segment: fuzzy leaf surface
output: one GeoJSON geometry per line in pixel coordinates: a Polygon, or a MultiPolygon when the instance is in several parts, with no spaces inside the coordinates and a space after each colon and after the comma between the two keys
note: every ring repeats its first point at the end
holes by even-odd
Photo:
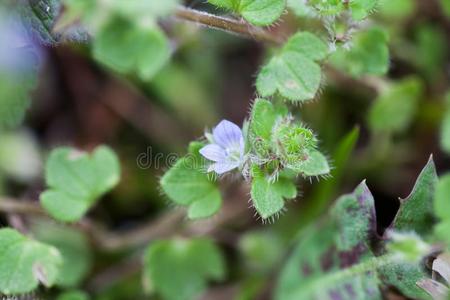
{"type": "Polygon", "coordinates": [[[332,208],[329,216],[321,222],[312,225],[301,237],[292,255],[288,260],[281,274],[276,291],[276,299],[282,300],[297,299],[375,299],[381,299],[381,295],[378,289],[378,281],[375,270],[380,265],[384,263],[382,259],[375,258],[369,248],[370,240],[375,233],[376,227],[374,200],[366,185],[362,182],[353,193],[340,197],[332,208]]]}
{"type": "Polygon", "coordinates": [[[317,62],[325,58],[328,52],[328,47],[322,40],[313,34],[308,32],[299,32],[289,39],[279,54],[275,55],[261,70],[257,77],[256,86],[259,93],[262,97],[268,97],[278,93],[293,102],[303,102],[314,98],[321,82],[322,76],[321,69],[317,62]]]}

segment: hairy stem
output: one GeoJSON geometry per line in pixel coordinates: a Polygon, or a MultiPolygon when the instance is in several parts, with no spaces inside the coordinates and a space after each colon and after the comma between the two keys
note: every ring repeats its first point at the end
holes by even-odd
{"type": "Polygon", "coordinates": [[[258,27],[253,26],[243,20],[239,20],[218,16],[204,12],[187,8],[180,5],[175,12],[175,16],[180,19],[192,22],[211,28],[222,30],[234,34],[242,36],[259,41],[277,45],[283,43],[284,38],[280,36],[277,36],[266,30],[258,27]]]}

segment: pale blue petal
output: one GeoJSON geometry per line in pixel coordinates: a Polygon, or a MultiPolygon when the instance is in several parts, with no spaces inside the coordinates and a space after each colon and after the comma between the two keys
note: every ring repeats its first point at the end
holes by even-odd
{"type": "Polygon", "coordinates": [[[215,143],[224,148],[227,148],[231,146],[240,144],[243,137],[241,129],[235,124],[231,122],[226,120],[222,120],[213,130],[213,135],[215,143]]]}
{"type": "Polygon", "coordinates": [[[208,144],[199,150],[199,153],[203,156],[209,160],[217,162],[220,161],[224,161],[226,158],[226,154],[224,149],[219,146],[215,144],[208,144]]]}
{"type": "Polygon", "coordinates": [[[238,167],[239,166],[239,162],[234,162],[229,161],[225,162],[218,162],[214,163],[211,167],[216,173],[220,175],[238,167]]]}
{"type": "Polygon", "coordinates": [[[239,150],[241,158],[244,156],[245,148],[245,142],[243,136],[242,136],[239,143],[239,150]]]}

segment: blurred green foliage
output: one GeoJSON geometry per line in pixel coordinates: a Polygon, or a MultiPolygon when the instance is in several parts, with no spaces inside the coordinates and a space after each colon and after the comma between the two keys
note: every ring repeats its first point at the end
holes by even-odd
{"type": "Polygon", "coordinates": [[[448,213],[450,185],[449,35],[450,1],[379,0],[321,1],[285,0],[164,1],[142,0],[36,0],[19,2],[7,0],[0,7],[0,224],[13,227],[0,230],[0,293],[19,294],[34,290],[37,298],[65,300],[188,299],[258,299],[262,297],[280,299],[384,299],[393,294],[399,299],[432,299],[418,282],[428,279],[434,257],[449,250],[450,217],[448,213]],[[175,162],[172,149],[183,153],[179,146],[202,135],[202,129],[213,125],[222,117],[243,125],[246,155],[236,173],[219,176],[205,173],[209,163],[198,152],[213,137],[209,133],[190,144],[188,152],[175,162]],[[149,147],[165,160],[142,167],[135,157],[149,147]],[[221,32],[201,18],[235,22],[221,32]],[[395,200],[409,191],[417,170],[432,152],[433,156],[419,175],[409,196],[395,200]],[[180,13],[180,4],[193,9],[186,12],[205,28],[187,22],[180,13]],[[347,192],[367,177],[351,194],[347,192]],[[54,223],[50,218],[74,224],[54,223]],[[236,35],[233,26],[245,31],[236,35]],[[94,148],[104,143],[112,147],[94,148]]]}

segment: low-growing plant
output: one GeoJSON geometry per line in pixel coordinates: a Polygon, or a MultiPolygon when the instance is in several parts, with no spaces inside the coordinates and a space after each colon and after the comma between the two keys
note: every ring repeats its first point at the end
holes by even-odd
{"type": "Polygon", "coordinates": [[[157,0],[4,0],[0,5],[0,221],[5,225],[0,231],[0,293],[6,297],[29,297],[64,300],[111,299],[277,299],[281,300],[346,299],[449,299],[450,175],[438,176],[434,159],[444,172],[450,151],[450,117],[448,89],[448,31],[449,24],[448,1],[378,0],[214,0],[203,1],[157,0]],[[120,118],[148,137],[154,150],[182,152],[179,146],[192,137],[183,156],[166,160],[163,173],[155,170],[160,164],[144,166],[141,160],[154,158],[138,155],[136,167],[132,153],[139,137],[119,125],[120,118]],[[226,74],[218,59],[244,40],[257,45],[239,66],[238,75],[252,59],[252,84],[226,74]],[[52,103],[45,105],[45,99],[57,85],[64,85],[64,95],[74,98],[69,109],[75,118],[57,113],[51,126],[32,119],[36,107],[52,112],[52,103]],[[429,157],[408,197],[395,202],[386,199],[405,192],[405,182],[412,182],[409,173],[429,157]],[[46,86],[50,58],[73,64],[69,71],[62,65],[55,71],[60,83],[46,86]],[[234,113],[219,117],[212,101],[222,83],[226,98],[224,105],[234,113]],[[244,116],[242,108],[232,97],[246,98],[249,112],[244,116]],[[70,131],[70,122],[77,123],[83,135],[70,131]],[[152,198],[151,204],[132,200],[152,198]],[[96,95],[93,86],[103,87],[96,95]]]}

